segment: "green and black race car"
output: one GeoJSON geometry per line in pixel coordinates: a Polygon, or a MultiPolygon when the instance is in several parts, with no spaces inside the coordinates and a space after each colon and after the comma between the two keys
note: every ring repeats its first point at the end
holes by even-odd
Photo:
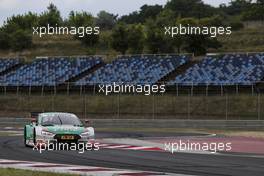
{"type": "Polygon", "coordinates": [[[41,113],[37,114],[35,118],[34,117],[29,125],[25,125],[24,130],[24,142],[25,146],[33,146],[37,144],[50,143],[67,142],[73,143],[78,143],[82,142],[85,143],[89,142],[94,139],[94,127],[85,127],[78,117],[76,115],[69,113],[49,112],[51,113],[41,113]]]}

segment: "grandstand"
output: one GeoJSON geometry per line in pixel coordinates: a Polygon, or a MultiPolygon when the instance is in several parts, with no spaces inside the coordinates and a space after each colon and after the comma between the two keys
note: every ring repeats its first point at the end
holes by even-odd
{"type": "Polygon", "coordinates": [[[255,54],[226,54],[220,57],[214,56],[209,56],[204,59],[200,62],[187,69],[186,72],[177,76],[172,80],[168,82],[168,85],[175,85],[175,84],[184,86],[188,86],[209,85],[218,86],[225,85],[223,86],[232,85],[251,85],[261,81],[264,77],[264,54],[257,53],[255,54]]]}
{"type": "Polygon", "coordinates": [[[122,56],[115,60],[111,63],[104,66],[97,70],[93,73],[84,77],[76,82],[76,85],[80,86],[81,85],[107,84],[111,84],[114,82],[121,84],[132,84],[136,85],[153,84],[176,69],[190,60],[189,56],[167,55],[168,56],[156,55],[157,56],[149,55],[139,55],[137,56],[122,56]]]}
{"type": "Polygon", "coordinates": [[[253,85],[262,81],[264,77],[264,53],[253,53],[251,54],[237,54],[209,55],[199,61],[192,61],[190,56],[182,55],[142,55],[120,56],[110,63],[104,64],[102,57],[96,56],[74,57],[70,58],[66,57],[44,57],[35,59],[32,63],[23,63],[21,59],[0,59],[0,86],[13,87],[17,86],[26,87],[35,86],[33,87],[48,86],[59,86],[71,82],[71,85],[76,87],[83,86],[92,86],[100,84],[111,84],[114,82],[121,84],[132,84],[136,85],[152,84],[156,84],[163,80],[169,86],[179,85],[180,86],[201,86],[205,85],[218,86],[226,86],[239,85],[246,86],[253,85]]]}
{"type": "Polygon", "coordinates": [[[1,74],[21,64],[22,63],[22,59],[18,58],[1,58],[0,61],[0,74],[1,74]]]}
{"type": "Polygon", "coordinates": [[[31,63],[23,65],[17,69],[10,72],[0,77],[0,81],[1,85],[8,86],[52,86],[64,83],[68,80],[79,75],[80,74],[90,69],[103,61],[100,57],[85,57],[69,58],[61,57],[59,58],[41,58],[37,59],[31,63]]]}

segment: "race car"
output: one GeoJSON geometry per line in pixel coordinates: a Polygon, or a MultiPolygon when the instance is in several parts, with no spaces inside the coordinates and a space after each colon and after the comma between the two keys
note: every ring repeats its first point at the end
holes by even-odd
{"type": "Polygon", "coordinates": [[[94,127],[85,127],[78,117],[71,113],[48,112],[50,113],[41,113],[32,115],[32,119],[30,124],[24,126],[24,142],[25,146],[33,146],[37,144],[44,143],[61,143],[59,142],[68,143],[79,143],[81,142],[86,143],[92,141],[94,138],[94,127]]]}

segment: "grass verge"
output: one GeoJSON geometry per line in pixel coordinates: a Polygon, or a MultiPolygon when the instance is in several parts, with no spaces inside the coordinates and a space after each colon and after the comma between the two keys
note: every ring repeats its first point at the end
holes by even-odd
{"type": "MultiPolygon", "coordinates": [[[[13,136],[18,134],[19,133],[20,134],[19,132],[3,131],[0,131],[0,136],[13,136]]],[[[23,134],[21,130],[21,134],[22,135],[23,134]]]]}
{"type": "Polygon", "coordinates": [[[134,95],[125,95],[119,96],[111,95],[107,96],[93,95],[82,95],[72,94],[68,95],[62,94],[58,94],[54,96],[48,94],[44,96],[36,95],[21,95],[9,94],[0,96],[0,114],[4,117],[27,117],[30,112],[71,112],[76,114],[81,118],[89,118],[93,119],[100,118],[124,118],[128,119],[132,118],[137,119],[141,118],[148,119],[195,119],[244,120],[263,120],[264,108],[261,106],[264,102],[264,96],[250,95],[245,94],[224,96],[219,95],[211,96],[207,96],[200,95],[191,97],[184,95],[179,96],[167,94],[154,96],[134,95]]]}
{"type": "Polygon", "coordinates": [[[73,176],[73,174],[67,174],[63,173],[63,174],[58,173],[42,172],[38,171],[24,170],[20,169],[6,168],[0,168],[0,175],[7,176],[73,176]]]}

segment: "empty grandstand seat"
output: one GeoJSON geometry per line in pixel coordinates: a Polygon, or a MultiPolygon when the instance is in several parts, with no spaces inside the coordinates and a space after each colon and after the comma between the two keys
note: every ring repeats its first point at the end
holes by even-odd
{"type": "Polygon", "coordinates": [[[21,63],[21,59],[19,58],[1,58],[0,61],[0,73],[1,73],[15,66],[20,64],[21,63]]]}
{"type": "Polygon", "coordinates": [[[173,55],[161,56],[145,55],[143,56],[139,55],[137,56],[122,56],[115,60],[111,63],[104,66],[97,70],[93,73],[86,76],[76,82],[76,85],[83,85],[106,84],[112,84],[115,82],[121,84],[138,84],[142,85],[147,84],[153,84],[160,80],[160,79],[188,61],[189,57],[185,56],[181,56],[173,55]]]}
{"type": "Polygon", "coordinates": [[[251,85],[257,82],[262,80],[264,76],[264,55],[259,53],[257,54],[227,54],[219,58],[217,57],[207,57],[197,64],[191,67],[184,73],[178,76],[173,80],[168,83],[168,85],[175,85],[175,84],[188,86],[193,85],[217,85],[215,86],[224,85],[251,85]]]}
{"type": "Polygon", "coordinates": [[[14,71],[1,76],[1,85],[12,86],[52,86],[63,83],[68,80],[90,69],[94,66],[102,62],[102,59],[99,57],[83,57],[71,58],[62,57],[58,58],[41,58],[34,60],[31,64],[26,64],[14,71]]]}

